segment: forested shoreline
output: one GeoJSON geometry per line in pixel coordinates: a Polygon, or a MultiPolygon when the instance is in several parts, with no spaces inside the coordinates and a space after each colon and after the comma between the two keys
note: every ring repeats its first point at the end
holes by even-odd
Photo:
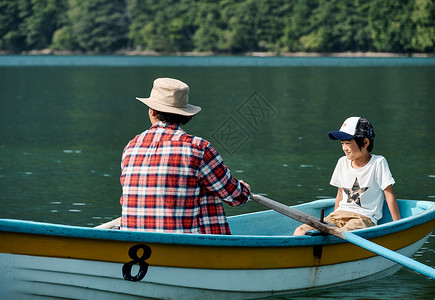
{"type": "Polygon", "coordinates": [[[55,53],[106,54],[149,54],[158,55],[163,53],[220,54],[263,53],[276,55],[300,53],[363,53],[418,54],[433,54],[435,50],[435,2],[431,0],[304,0],[226,0],[210,1],[188,0],[0,0],[0,53],[33,53],[51,54],[55,53]]]}

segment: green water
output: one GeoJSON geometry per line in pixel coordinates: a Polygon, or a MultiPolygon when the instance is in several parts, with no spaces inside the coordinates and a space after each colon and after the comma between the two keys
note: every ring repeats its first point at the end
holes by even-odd
{"type": "MultiPolygon", "coordinates": [[[[343,155],[339,143],[328,139],[327,131],[338,130],[345,117],[362,115],[369,119],[375,127],[376,139],[373,153],[386,156],[396,182],[394,189],[398,198],[435,201],[434,119],[435,111],[435,65],[433,60],[406,59],[402,60],[324,60],[300,59],[295,62],[284,60],[274,61],[254,60],[246,63],[241,59],[215,58],[209,60],[189,58],[166,61],[162,58],[155,58],[145,63],[120,57],[89,58],[85,64],[75,65],[84,57],[53,58],[42,57],[44,61],[33,64],[29,57],[25,63],[12,56],[12,66],[7,59],[0,60],[0,217],[89,226],[94,226],[120,215],[120,160],[123,148],[130,139],[150,126],[147,116],[147,108],[134,97],[148,97],[154,79],[158,77],[173,77],[185,81],[191,88],[190,102],[202,107],[202,112],[183,128],[188,132],[208,139],[220,153],[236,177],[250,183],[253,191],[290,205],[335,196],[337,190],[328,184],[337,159],[343,155]]],[[[373,283],[310,294],[300,296],[312,298],[432,299],[435,295],[434,282],[403,268],[397,274],[373,283]]],[[[435,266],[435,240],[432,236],[416,256],[418,261],[435,266]]],[[[264,210],[260,205],[251,202],[238,208],[225,207],[228,215],[264,210]]]]}

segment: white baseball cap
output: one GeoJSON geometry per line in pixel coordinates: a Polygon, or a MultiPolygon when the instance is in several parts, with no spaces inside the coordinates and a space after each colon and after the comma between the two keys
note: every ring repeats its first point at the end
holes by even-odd
{"type": "Polygon", "coordinates": [[[373,127],[369,121],[363,117],[348,117],[344,122],[339,130],[340,131],[335,131],[329,132],[329,138],[333,140],[348,140],[357,137],[369,138],[371,140],[375,140],[375,135],[373,127]]]}

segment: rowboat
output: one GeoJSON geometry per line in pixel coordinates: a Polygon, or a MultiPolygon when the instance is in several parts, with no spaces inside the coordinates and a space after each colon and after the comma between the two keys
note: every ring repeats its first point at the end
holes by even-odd
{"type": "MultiPolygon", "coordinates": [[[[245,299],[300,292],[377,279],[396,273],[403,266],[333,235],[315,234],[308,236],[292,236],[293,231],[300,223],[273,210],[228,217],[232,235],[171,234],[167,233],[122,231],[115,229],[92,228],[8,219],[0,219],[0,299],[33,299],[37,297],[49,297],[79,299],[129,299],[142,298],[179,299],[245,299]]],[[[402,220],[392,222],[386,204],[384,208],[384,216],[376,227],[353,231],[358,236],[390,249],[403,256],[410,257],[425,243],[435,226],[435,203],[430,201],[398,200],[402,220]]],[[[323,199],[291,207],[313,216],[319,216],[322,209],[328,214],[333,210],[335,199],[323,199]]]]}

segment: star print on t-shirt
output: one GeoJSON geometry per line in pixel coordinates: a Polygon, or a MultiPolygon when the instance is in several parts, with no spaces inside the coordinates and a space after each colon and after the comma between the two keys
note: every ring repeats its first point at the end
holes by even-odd
{"type": "Polygon", "coordinates": [[[363,192],[365,192],[368,188],[369,187],[365,187],[361,188],[359,184],[358,179],[356,178],[354,183],[352,189],[347,188],[343,188],[344,192],[348,195],[347,203],[351,203],[354,202],[358,205],[361,206],[361,203],[360,198],[363,192]]]}

